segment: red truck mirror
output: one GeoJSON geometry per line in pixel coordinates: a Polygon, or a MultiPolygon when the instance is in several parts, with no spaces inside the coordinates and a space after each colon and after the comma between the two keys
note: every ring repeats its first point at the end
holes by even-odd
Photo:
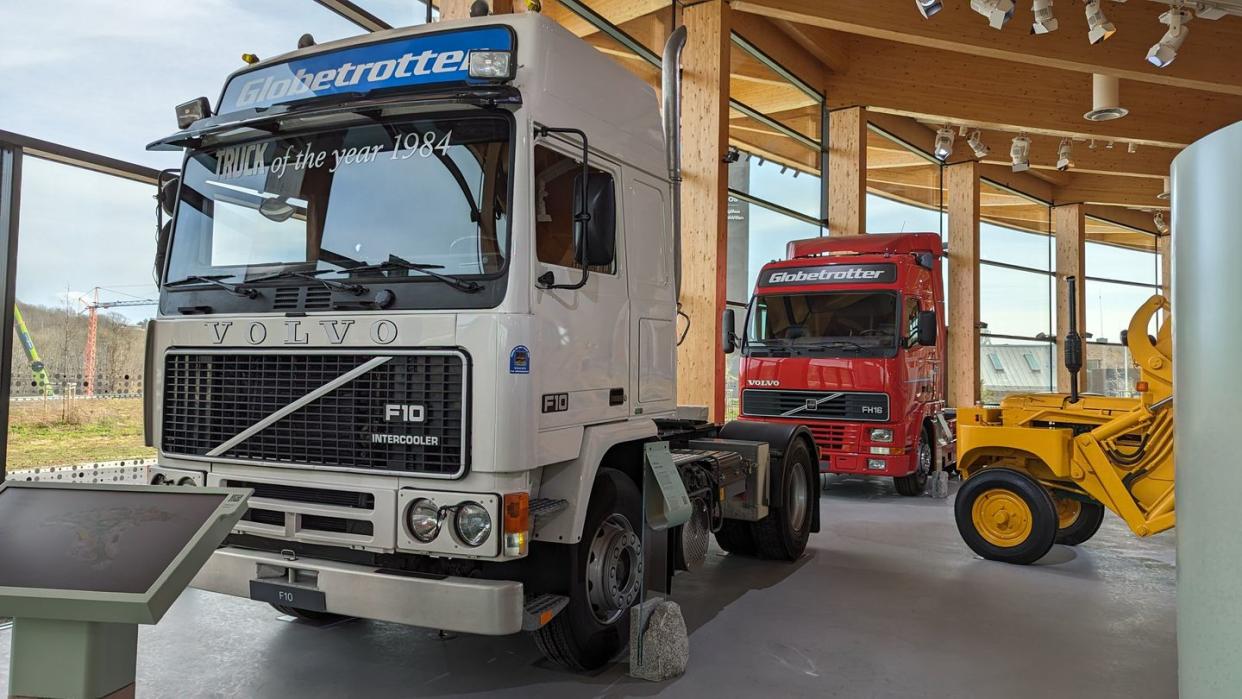
{"type": "Polygon", "coordinates": [[[938,337],[938,322],[935,311],[919,311],[917,322],[918,344],[922,346],[936,346],[938,337]]]}
{"type": "Polygon", "coordinates": [[[731,308],[726,308],[722,314],[722,347],[724,354],[732,354],[737,348],[737,336],[734,331],[735,325],[735,311],[731,308]]]}

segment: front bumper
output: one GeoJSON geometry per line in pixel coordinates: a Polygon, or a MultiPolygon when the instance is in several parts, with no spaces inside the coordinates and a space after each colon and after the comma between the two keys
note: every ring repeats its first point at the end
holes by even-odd
{"type": "Polygon", "coordinates": [[[190,584],[197,588],[245,598],[250,597],[250,581],[260,579],[279,581],[280,569],[286,570],[286,580],[297,580],[296,585],[323,591],[328,612],[350,616],[442,630],[485,635],[508,635],[523,630],[524,590],[521,582],[487,580],[462,577],[383,573],[371,567],[307,558],[288,560],[280,555],[225,546],[217,550],[190,584]]]}
{"type": "Polygon", "coordinates": [[[915,455],[910,449],[899,455],[881,455],[850,453],[821,452],[821,472],[826,473],[871,475],[900,477],[912,473],[916,468],[915,455]],[[870,468],[868,463],[872,460],[883,461],[884,469],[870,468]]]}

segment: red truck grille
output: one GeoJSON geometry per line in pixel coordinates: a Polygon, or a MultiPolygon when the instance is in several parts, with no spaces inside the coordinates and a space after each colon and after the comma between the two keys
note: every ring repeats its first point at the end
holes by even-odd
{"type": "Polygon", "coordinates": [[[847,452],[852,453],[858,451],[859,437],[859,429],[857,425],[834,423],[814,423],[806,425],[814,438],[816,445],[821,451],[830,452],[847,452]]]}

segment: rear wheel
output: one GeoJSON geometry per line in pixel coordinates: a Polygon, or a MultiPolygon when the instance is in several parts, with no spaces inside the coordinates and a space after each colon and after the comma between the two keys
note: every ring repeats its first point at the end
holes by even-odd
{"type": "Polygon", "coordinates": [[[1092,538],[1101,526],[1105,512],[1104,506],[1096,501],[1084,501],[1072,498],[1059,496],[1054,494],[1053,498],[1056,505],[1058,520],[1058,528],[1055,541],[1059,544],[1070,546],[1077,546],[1092,538]]]}
{"type": "Polygon", "coordinates": [[[932,464],[932,453],[930,444],[925,433],[921,433],[917,449],[917,461],[915,471],[909,475],[894,478],[894,484],[898,493],[904,496],[917,496],[925,492],[932,464]]]}
{"type": "Polygon", "coordinates": [[[630,620],[629,609],[637,602],[644,583],[643,554],[641,540],[641,500],[637,487],[627,476],[613,469],[601,468],[595,481],[580,542],[574,555],[569,605],[550,622],[535,633],[536,643],[545,657],[574,671],[586,671],[599,668],[611,661],[628,643],[630,620]]]}
{"type": "Polygon", "coordinates": [[[720,528],[715,534],[716,541],[720,548],[730,554],[748,556],[754,556],[756,552],[756,547],[750,523],[737,520],[724,520],[720,528]]]}
{"type": "Polygon", "coordinates": [[[817,474],[809,449],[803,440],[796,439],[785,456],[781,492],[770,494],[770,501],[781,504],[779,508],[773,507],[764,519],[751,525],[756,553],[760,558],[778,560],[797,560],[804,551],[809,537],[812,519],[812,507],[816,506],[816,498],[811,495],[816,492],[817,474]]]}
{"type": "Polygon", "coordinates": [[[955,517],[959,532],[969,547],[983,558],[1015,564],[1030,564],[1042,558],[1052,546],[1057,533],[1058,517],[1052,497],[1043,486],[1027,474],[1004,468],[989,468],[969,477],[958,491],[955,503],[955,517]]]}

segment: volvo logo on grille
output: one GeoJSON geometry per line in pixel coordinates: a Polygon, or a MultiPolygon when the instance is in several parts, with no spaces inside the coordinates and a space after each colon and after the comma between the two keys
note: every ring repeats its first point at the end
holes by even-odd
{"type": "MultiPolygon", "coordinates": [[[[270,333],[267,324],[259,321],[248,322],[239,330],[242,341],[250,345],[264,345],[270,339],[279,337],[282,345],[309,345],[310,335],[303,326],[303,320],[285,320],[283,330],[270,333]]],[[[345,345],[355,323],[353,319],[338,320],[331,319],[317,321],[323,342],[330,345],[345,345]]],[[[398,339],[398,327],[392,320],[381,319],[373,322],[367,330],[371,343],[379,345],[390,345],[398,339]]],[[[212,344],[221,345],[226,344],[234,321],[212,321],[204,324],[210,331],[212,344]]]]}

